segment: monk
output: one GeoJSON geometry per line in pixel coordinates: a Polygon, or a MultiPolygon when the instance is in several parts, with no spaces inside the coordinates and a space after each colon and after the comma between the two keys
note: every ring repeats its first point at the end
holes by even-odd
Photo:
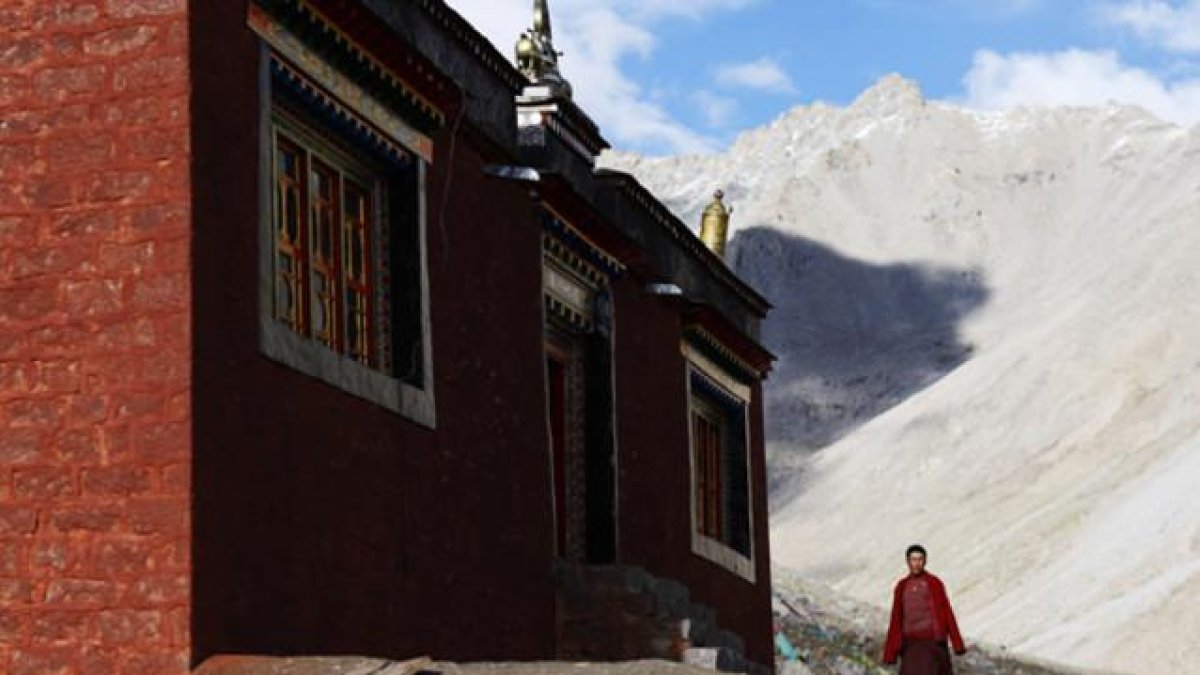
{"type": "Polygon", "coordinates": [[[890,623],[882,657],[885,664],[895,664],[899,656],[901,664],[900,675],[954,675],[947,639],[952,643],[955,654],[961,655],[966,652],[944,585],[940,579],[925,570],[927,552],[921,545],[912,545],[905,551],[910,574],[902,579],[895,586],[890,623]]]}

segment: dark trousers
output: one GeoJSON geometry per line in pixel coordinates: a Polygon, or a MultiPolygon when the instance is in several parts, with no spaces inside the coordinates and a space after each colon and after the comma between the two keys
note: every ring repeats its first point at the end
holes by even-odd
{"type": "Polygon", "coordinates": [[[899,671],[900,675],[953,675],[953,669],[948,646],[944,640],[905,638],[900,653],[901,666],[899,671]]]}

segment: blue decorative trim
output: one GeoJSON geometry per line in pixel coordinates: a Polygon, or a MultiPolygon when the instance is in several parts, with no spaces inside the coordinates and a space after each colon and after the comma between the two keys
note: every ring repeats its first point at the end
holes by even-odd
{"type": "Polygon", "coordinates": [[[696,327],[690,327],[685,330],[685,339],[688,344],[723,367],[728,373],[743,384],[749,385],[761,380],[761,374],[743,360],[739,358],[727,347],[706,331],[696,327]]]}
{"type": "Polygon", "coordinates": [[[411,120],[414,127],[423,134],[432,134],[444,124],[443,114],[406,85],[348,37],[302,0],[255,0],[255,4],[262,8],[273,23],[277,23],[319,55],[322,60],[347,75],[353,74],[356,81],[374,96],[407,119],[411,120]]]}
{"type": "Polygon", "coordinates": [[[624,267],[614,258],[599,251],[566,223],[548,211],[543,210],[541,214],[541,224],[544,231],[554,234],[570,251],[578,255],[590,264],[601,270],[611,279],[620,278],[624,272],[624,267]]]}
{"type": "Polygon", "coordinates": [[[729,415],[732,422],[739,423],[742,419],[747,402],[736,396],[697,368],[689,368],[691,389],[694,394],[699,394],[711,402],[718,405],[729,415]]]}
{"type": "Polygon", "coordinates": [[[297,73],[272,57],[270,61],[271,84],[274,91],[282,94],[320,122],[329,131],[340,137],[353,142],[362,149],[396,167],[406,167],[415,159],[412,154],[397,144],[392,142],[373,128],[338,104],[318,88],[297,73]]]}

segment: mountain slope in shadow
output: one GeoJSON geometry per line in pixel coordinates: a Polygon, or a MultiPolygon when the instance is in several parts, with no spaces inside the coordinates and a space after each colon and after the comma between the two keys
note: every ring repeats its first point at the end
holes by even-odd
{"type": "Polygon", "coordinates": [[[910,263],[874,264],[849,258],[815,241],[767,227],[741,229],[731,241],[727,260],[735,272],[764,294],[775,306],[763,329],[763,342],[780,357],[766,387],[766,417],[773,493],[787,494],[805,456],[826,446],[950,372],[971,356],[973,349],[960,335],[959,323],[989,300],[989,290],[980,271],[910,263]]]}

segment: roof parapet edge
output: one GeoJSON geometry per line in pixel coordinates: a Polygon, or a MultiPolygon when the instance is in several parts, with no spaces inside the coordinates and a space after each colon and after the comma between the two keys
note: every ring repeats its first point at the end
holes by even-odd
{"type": "Polygon", "coordinates": [[[773,306],[766,298],[735,274],[722,259],[705,246],[692,230],[675,215],[631,174],[613,169],[599,168],[594,171],[598,179],[615,184],[645,210],[673,236],[685,249],[732,289],[761,319],[773,306]]]}
{"type": "Polygon", "coordinates": [[[598,126],[584,110],[572,100],[561,101],[563,117],[576,133],[584,137],[596,154],[612,147],[603,136],[598,126]]]}
{"type": "Polygon", "coordinates": [[[508,85],[514,93],[531,83],[498,49],[469,22],[443,0],[418,0],[419,7],[441,24],[458,42],[470,48],[472,52],[479,60],[508,85]]]}

